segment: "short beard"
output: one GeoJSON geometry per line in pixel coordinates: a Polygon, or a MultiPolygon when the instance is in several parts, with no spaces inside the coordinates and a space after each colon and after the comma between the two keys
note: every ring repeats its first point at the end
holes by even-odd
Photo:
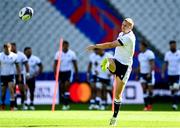
{"type": "Polygon", "coordinates": [[[175,51],[176,53],[176,49],[170,49],[170,51],[174,53],[175,51]]]}

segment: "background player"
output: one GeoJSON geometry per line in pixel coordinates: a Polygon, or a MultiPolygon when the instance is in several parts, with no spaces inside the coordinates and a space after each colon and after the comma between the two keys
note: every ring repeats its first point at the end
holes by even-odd
{"type": "Polygon", "coordinates": [[[94,49],[94,52],[90,54],[89,58],[89,62],[87,72],[87,74],[86,78],[87,76],[87,81],[90,83],[91,87],[91,96],[89,108],[90,110],[94,109],[98,109],[96,107],[95,101],[96,95],[96,87],[97,77],[97,73],[96,69],[98,65],[98,62],[96,61],[98,57],[97,53],[97,49],[94,49]]]}
{"type": "Polygon", "coordinates": [[[113,126],[115,126],[116,125],[117,117],[122,100],[122,94],[125,86],[127,82],[131,72],[131,67],[133,62],[133,58],[135,47],[135,36],[132,30],[134,25],[134,23],[132,19],[130,18],[125,18],[122,24],[121,31],[123,32],[120,32],[118,37],[117,40],[116,40],[112,42],[108,42],[101,44],[91,45],[87,47],[87,50],[92,50],[96,48],[102,49],[115,48],[116,48],[115,51],[114,59],[110,58],[103,60],[102,65],[102,70],[106,70],[108,68],[114,75],[115,73],[115,84],[116,82],[115,91],[114,109],[114,113],[113,116],[110,121],[110,125],[113,126]]]}
{"type": "Polygon", "coordinates": [[[30,76],[26,81],[26,83],[28,87],[30,94],[30,107],[29,107],[31,110],[35,110],[34,104],[34,100],[35,84],[35,80],[37,76],[41,73],[42,73],[43,69],[43,66],[40,59],[38,59],[40,58],[34,55],[32,55],[32,51],[31,47],[27,47],[24,49],[24,53],[28,59],[29,69],[30,76]]]}
{"type": "Polygon", "coordinates": [[[153,96],[153,86],[155,83],[155,75],[154,77],[155,73],[154,70],[155,66],[155,62],[154,61],[155,57],[154,53],[150,50],[149,51],[148,46],[145,41],[142,41],[140,44],[140,52],[138,56],[139,66],[138,71],[140,74],[140,80],[142,87],[143,91],[144,101],[145,106],[144,109],[145,111],[150,110],[152,110],[153,96]]]}
{"type": "Polygon", "coordinates": [[[101,70],[101,64],[102,60],[104,60],[106,58],[113,58],[113,57],[110,53],[106,52],[102,49],[97,49],[97,53],[98,57],[96,61],[97,61],[98,65],[96,69],[97,74],[97,78],[96,87],[97,88],[96,93],[96,101],[95,99],[97,107],[97,108],[101,110],[105,110],[105,106],[107,105],[107,90],[109,87],[111,83],[109,82],[111,82],[110,77],[111,79],[111,75],[109,71],[108,70],[104,72],[104,71],[101,70]]]}
{"type": "Polygon", "coordinates": [[[16,68],[18,76],[18,81],[21,82],[21,78],[20,69],[19,65],[17,61],[17,55],[15,53],[11,52],[11,44],[10,43],[4,44],[3,49],[4,50],[1,54],[0,52],[0,73],[2,85],[1,92],[2,90],[2,104],[1,109],[4,110],[5,110],[5,104],[6,90],[8,86],[9,88],[11,97],[10,95],[10,109],[13,110],[14,110],[15,95],[14,88],[15,87],[14,80],[14,74],[15,74],[14,70],[14,66],[16,66],[16,68]]]}
{"type": "Polygon", "coordinates": [[[167,68],[168,82],[171,92],[172,98],[172,108],[175,110],[179,109],[178,108],[177,104],[178,102],[178,96],[177,94],[179,89],[180,79],[180,50],[177,50],[176,41],[173,41],[175,40],[169,42],[170,50],[171,51],[166,52],[164,59],[164,63],[162,69],[162,77],[164,80],[165,76],[165,72],[167,68]]]}
{"type": "MultiPolygon", "coordinates": [[[[16,70],[15,71],[15,86],[17,85],[19,88],[21,96],[21,100],[22,108],[23,110],[27,110],[28,109],[26,101],[27,99],[26,90],[25,83],[25,79],[27,76],[27,80],[30,76],[29,71],[29,66],[27,58],[23,52],[17,51],[16,44],[17,43],[11,43],[11,48],[12,46],[11,51],[16,54],[17,54],[17,60],[20,66],[21,76],[22,80],[20,83],[18,80],[18,76],[16,70]]],[[[17,107],[17,93],[15,96],[15,109],[19,109],[17,107]]],[[[16,86],[15,88],[15,94],[16,92],[16,86]]]]}
{"type": "MultiPolygon", "coordinates": [[[[65,41],[63,41],[63,48],[61,58],[60,68],[59,79],[59,88],[60,90],[59,95],[60,93],[59,97],[61,101],[62,99],[62,104],[63,104],[62,108],[63,110],[67,110],[70,109],[69,102],[69,93],[68,91],[70,83],[70,79],[72,71],[72,65],[74,68],[75,74],[75,78],[77,81],[78,77],[78,69],[76,56],[75,52],[70,49],[69,48],[69,42],[65,41]]],[[[58,51],[55,55],[54,64],[54,74],[56,75],[57,62],[58,62],[59,53],[58,51]]]]}
{"type": "MultiPolygon", "coordinates": [[[[111,75],[109,71],[103,72],[102,73],[101,66],[101,62],[104,58],[109,57],[113,58],[112,57],[112,55],[108,53],[101,49],[94,49],[94,51],[90,56],[90,61],[88,67],[88,76],[89,78],[89,74],[92,73],[91,81],[90,81],[92,92],[92,97],[90,101],[90,104],[89,109],[97,109],[104,110],[106,105],[107,97],[107,89],[109,89],[110,83],[110,77],[111,75]]],[[[111,93],[111,90],[110,91],[111,93]]]]}

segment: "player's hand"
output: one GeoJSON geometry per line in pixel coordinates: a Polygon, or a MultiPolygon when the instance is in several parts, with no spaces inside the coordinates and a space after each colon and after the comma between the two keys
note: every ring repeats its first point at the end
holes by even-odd
{"type": "Polygon", "coordinates": [[[95,45],[91,45],[86,48],[87,51],[91,51],[95,49],[97,47],[95,45]]]}
{"type": "Polygon", "coordinates": [[[26,78],[27,80],[30,79],[30,74],[28,73],[26,73],[26,78]]]}

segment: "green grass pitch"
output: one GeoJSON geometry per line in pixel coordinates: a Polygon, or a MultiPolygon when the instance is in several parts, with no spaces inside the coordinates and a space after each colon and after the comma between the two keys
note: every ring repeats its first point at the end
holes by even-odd
{"type": "MultiPolygon", "coordinates": [[[[53,127],[68,128],[88,128],[86,127],[95,128],[106,128],[110,127],[109,124],[109,120],[113,112],[109,111],[74,111],[70,110],[72,111],[54,111],[56,112],[48,111],[16,111],[10,112],[12,111],[1,111],[0,114],[0,127],[45,127],[49,128],[53,127]]],[[[151,112],[137,111],[120,111],[118,120],[118,124],[117,127],[122,128],[180,128],[180,112],[159,112],[155,111],[151,112]]]]}

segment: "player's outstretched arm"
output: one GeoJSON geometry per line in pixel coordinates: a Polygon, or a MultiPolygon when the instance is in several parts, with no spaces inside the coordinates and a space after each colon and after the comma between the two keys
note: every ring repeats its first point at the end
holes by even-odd
{"type": "Polygon", "coordinates": [[[98,49],[107,49],[114,48],[118,46],[121,46],[121,44],[116,40],[112,42],[108,42],[100,44],[91,45],[86,48],[88,51],[89,51],[93,50],[97,48],[98,49]]]}

